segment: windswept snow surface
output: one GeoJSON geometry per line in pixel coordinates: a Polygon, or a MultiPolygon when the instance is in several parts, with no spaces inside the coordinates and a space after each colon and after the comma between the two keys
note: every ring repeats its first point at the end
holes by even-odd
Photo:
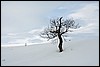
{"type": "Polygon", "coordinates": [[[8,47],[1,47],[1,66],[99,66],[99,38],[94,38],[96,39],[92,39],[78,40],[72,40],[68,42],[64,42],[63,45],[64,51],[60,53],[58,50],[57,45],[57,44],[46,43],[44,44],[37,44],[25,46],[8,47]]]}

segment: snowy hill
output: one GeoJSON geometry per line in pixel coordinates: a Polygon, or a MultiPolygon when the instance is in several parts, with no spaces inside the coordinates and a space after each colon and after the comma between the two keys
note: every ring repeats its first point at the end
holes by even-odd
{"type": "Polygon", "coordinates": [[[55,44],[40,44],[25,46],[8,47],[1,47],[1,66],[99,66],[99,39],[97,38],[95,39],[87,39],[79,41],[77,40],[73,40],[69,42],[65,42],[63,46],[64,50],[64,51],[60,53],[57,48],[57,44],[53,45],[55,44]]]}

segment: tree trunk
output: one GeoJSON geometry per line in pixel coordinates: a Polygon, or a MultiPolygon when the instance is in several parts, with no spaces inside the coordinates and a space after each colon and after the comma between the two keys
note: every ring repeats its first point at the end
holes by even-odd
{"type": "Polygon", "coordinates": [[[63,43],[61,35],[58,36],[59,40],[59,44],[58,47],[60,52],[62,52],[63,51],[62,44],[63,43]]]}

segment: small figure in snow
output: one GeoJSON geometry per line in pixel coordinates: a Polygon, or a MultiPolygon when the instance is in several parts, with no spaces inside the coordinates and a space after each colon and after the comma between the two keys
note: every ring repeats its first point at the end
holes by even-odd
{"type": "Polygon", "coordinates": [[[27,43],[25,43],[25,46],[27,46],[27,43]]]}

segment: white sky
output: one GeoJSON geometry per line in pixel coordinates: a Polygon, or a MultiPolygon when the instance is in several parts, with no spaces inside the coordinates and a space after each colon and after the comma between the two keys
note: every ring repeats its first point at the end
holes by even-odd
{"type": "Polygon", "coordinates": [[[98,36],[99,32],[99,1],[1,1],[1,35],[2,43],[12,43],[10,42],[17,43],[23,43],[27,41],[37,42],[38,40],[42,41],[42,39],[38,36],[39,32],[37,32],[41,30],[45,27],[48,26],[50,18],[56,18],[62,16],[65,18],[69,17],[73,17],[74,18],[76,22],[80,23],[81,27],[81,28],[74,32],[79,33],[93,33],[90,35],[94,35],[93,34],[98,36]]]}

